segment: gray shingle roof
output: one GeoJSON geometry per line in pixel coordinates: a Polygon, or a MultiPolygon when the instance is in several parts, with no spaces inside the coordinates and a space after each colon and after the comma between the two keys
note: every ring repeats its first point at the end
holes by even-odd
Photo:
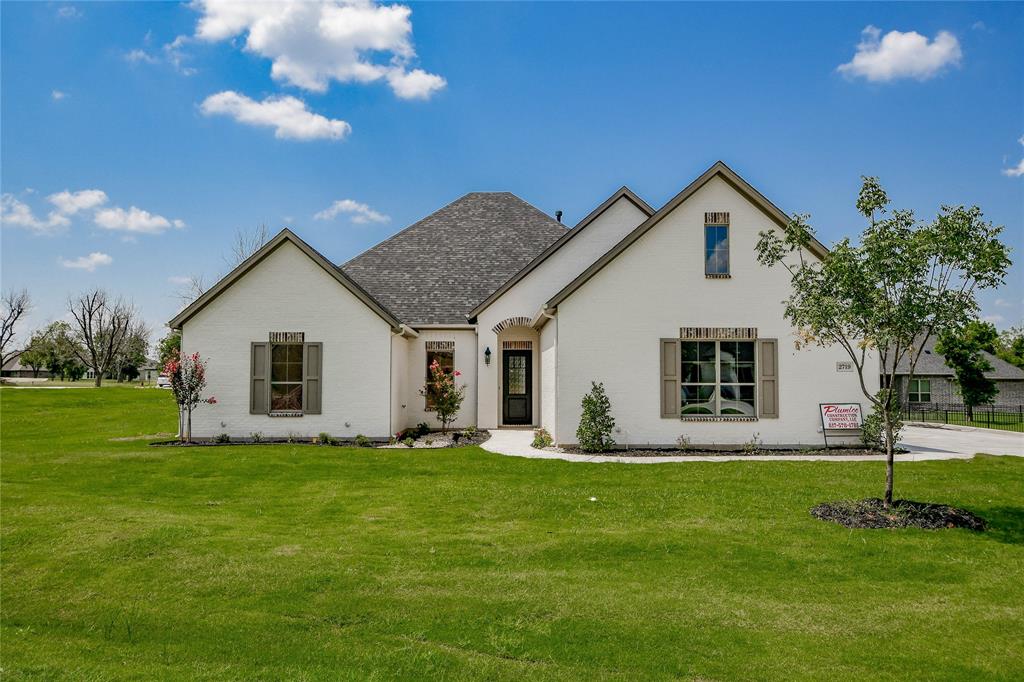
{"type": "MultiPolygon", "coordinates": [[[[935,350],[936,340],[933,336],[927,342],[915,368],[915,376],[945,376],[952,377],[956,373],[946,363],[944,357],[935,350]]],[[[994,369],[984,374],[989,378],[995,380],[1024,380],[1024,370],[1013,365],[989,353],[981,351],[994,369]]],[[[905,358],[897,367],[897,374],[907,374],[909,370],[909,363],[905,358]]]]}
{"type": "Polygon", "coordinates": [[[417,222],[340,266],[341,270],[406,324],[465,324],[468,312],[565,233],[565,226],[509,192],[475,192],[466,195],[417,222]]]}

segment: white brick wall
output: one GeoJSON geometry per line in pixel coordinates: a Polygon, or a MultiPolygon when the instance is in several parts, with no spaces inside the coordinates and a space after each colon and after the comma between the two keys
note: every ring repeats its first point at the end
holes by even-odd
{"type": "MultiPolygon", "coordinates": [[[[763,213],[720,178],[713,179],[558,306],[556,441],[574,444],[582,395],[589,390],[591,380],[604,381],[620,432],[614,436],[621,443],[666,445],[672,443],[685,432],[695,444],[744,443],[756,433],[765,444],[821,444],[819,402],[845,401],[866,403],[854,373],[836,373],[836,361],[849,359],[840,348],[795,351],[792,330],[783,318],[783,300],[789,293],[788,274],[782,269],[766,270],[755,261],[754,248],[759,231],[777,228],[763,213]],[[778,338],[780,418],[750,422],[690,422],[660,417],[659,371],[659,338],[677,338],[681,326],[757,327],[760,338],[778,338]],[[703,233],[705,211],[730,211],[731,279],[706,279],[704,274],[703,233]]],[[[867,381],[872,391],[877,390],[878,372],[870,372],[867,381]]],[[[877,367],[877,359],[869,358],[868,367],[877,367]]]]}
{"type": "Polygon", "coordinates": [[[269,437],[284,437],[292,433],[310,438],[323,431],[338,437],[352,437],[360,433],[370,437],[387,437],[390,431],[391,337],[389,325],[291,243],[285,243],[183,325],[183,352],[199,351],[208,362],[208,394],[217,397],[217,405],[201,405],[193,415],[193,436],[207,438],[224,432],[234,437],[247,437],[254,431],[269,437]],[[323,342],[322,414],[291,418],[249,414],[250,342],[267,340],[270,331],[303,331],[307,342],[323,342]]]}

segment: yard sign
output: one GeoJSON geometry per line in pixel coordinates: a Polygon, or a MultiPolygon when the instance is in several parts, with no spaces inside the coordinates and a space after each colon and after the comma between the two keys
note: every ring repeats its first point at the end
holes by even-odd
{"type": "Polygon", "coordinates": [[[828,431],[844,431],[859,430],[862,425],[861,405],[857,403],[824,403],[819,405],[821,420],[826,448],[828,447],[827,436],[828,431]]]}

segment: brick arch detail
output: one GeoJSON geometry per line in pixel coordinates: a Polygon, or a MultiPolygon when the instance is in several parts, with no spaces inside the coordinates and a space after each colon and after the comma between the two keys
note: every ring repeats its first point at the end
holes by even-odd
{"type": "Polygon", "coordinates": [[[522,326],[529,327],[531,322],[530,318],[522,316],[518,316],[514,317],[508,318],[500,322],[492,328],[496,334],[506,329],[516,326],[522,326]]]}

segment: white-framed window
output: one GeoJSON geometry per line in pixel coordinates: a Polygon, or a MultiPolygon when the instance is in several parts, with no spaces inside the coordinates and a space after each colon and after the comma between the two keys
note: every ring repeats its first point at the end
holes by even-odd
{"type": "Polygon", "coordinates": [[[304,344],[300,342],[271,343],[270,402],[270,412],[275,413],[288,412],[301,412],[303,408],[303,350],[304,344]]]}
{"type": "Polygon", "coordinates": [[[909,383],[908,401],[912,403],[927,403],[931,402],[931,388],[929,379],[912,379],[909,383]]]}
{"type": "Polygon", "coordinates": [[[719,416],[756,417],[756,340],[717,340],[687,341],[680,341],[681,382],[680,386],[681,416],[719,416]]]}
{"type": "Polygon", "coordinates": [[[729,236],[730,216],[729,212],[706,212],[704,233],[705,239],[705,276],[712,278],[728,278],[730,274],[729,251],[729,236]]]}

